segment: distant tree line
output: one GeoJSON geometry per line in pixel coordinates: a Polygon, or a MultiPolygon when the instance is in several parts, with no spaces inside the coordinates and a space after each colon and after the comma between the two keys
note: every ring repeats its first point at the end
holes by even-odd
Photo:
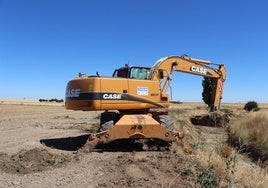
{"type": "Polygon", "coordinates": [[[169,101],[173,104],[183,104],[183,102],[179,101],[169,101]]]}
{"type": "Polygon", "coordinates": [[[62,99],[39,99],[39,102],[54,102],[61,103],[65,101],[62,99]]]}

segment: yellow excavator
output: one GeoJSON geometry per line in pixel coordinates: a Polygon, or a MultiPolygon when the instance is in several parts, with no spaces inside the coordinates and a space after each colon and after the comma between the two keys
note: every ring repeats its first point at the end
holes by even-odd
{"type": "Polygon", "coordinates": [[[182,142],[186,151],[191,152],[191,149],[184,136],[183,131],[175,131],[173,120],[168,114],[168,108],[170,105],[170,98],[167,90],[172,80],[172,72],[177,71],[211,78],[212,82],[212,90],[211,101],[213,101],[212,110],[218,110],[223,92],[223,85],[226,78],[226,67],[222,64],[215,64],[208,61],[194,58],[184,55],[182,56],[172,56],[161,58],[151,67],[130,66],[126,65],[122,68],[116,69],[111,77],[100,76],[98,73],[93,76],[81,73],[67,84],[65,99],[65,105],[66,109],[87,111],[102,111],[100,119],[100,127],[98,133],[90,135],[84,147],[88,150],[93,150],[97,144],[103,144],[122,139],[158,139],[170,142],[182,142]]]}

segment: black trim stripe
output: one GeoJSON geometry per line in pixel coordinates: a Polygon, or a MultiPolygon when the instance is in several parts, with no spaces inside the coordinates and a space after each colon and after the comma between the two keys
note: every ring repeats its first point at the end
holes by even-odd
{"type": "Polygon", "coordinates": [[[64,99],[69,100],[117,100],[132,101],[146,103],[151,104],[158,107],[165,107],[161,105],[160,104],[147,99],[142,98],[132,95],[131,95],[124,93],[118,93],[100,92],[88,92],[86,93],[81,93],[80,92],[79,97],[67,97],[64,99]],[[104,99],[104,94],[113,95],[121,95],[120,99],[114,99],[110,98],[108,99],[104,99]]]}

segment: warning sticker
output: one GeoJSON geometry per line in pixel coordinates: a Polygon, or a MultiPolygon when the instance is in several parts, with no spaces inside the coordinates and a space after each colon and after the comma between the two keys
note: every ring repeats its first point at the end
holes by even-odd
{"type": "Polygon", "coordinates": [[[148,87],[137,87],[137,95],[144,96],[148,96],[148,89],[149,91],[148,87]]]}

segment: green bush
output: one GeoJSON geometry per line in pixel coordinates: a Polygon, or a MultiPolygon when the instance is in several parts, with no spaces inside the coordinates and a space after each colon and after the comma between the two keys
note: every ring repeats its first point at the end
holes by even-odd
{"type": "Polygon", "coordinates": [[[249,111],[256,109],[258,109],[258,105],[257,102],[253,101],[250,101],[246,103],[244,107],[244,110],[249,111]]]}
{"type": "Polygon", "coordinates": [[[218,178],[219,177],[215,176],[215,170],[213,166],[209,166],[208,168],[205,168],[198,164],[194,167],[196,168],[197,176],[197,183],[196,181],[198,188],[199,186],[203,187],[210,188],[218,187],[218,178]]]}

